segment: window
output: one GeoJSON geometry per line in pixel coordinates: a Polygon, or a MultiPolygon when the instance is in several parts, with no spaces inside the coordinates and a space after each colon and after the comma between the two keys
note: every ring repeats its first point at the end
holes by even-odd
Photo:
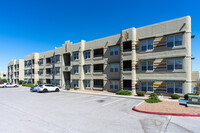
{"type": "Polygon", "coordinates": [[[28,65],[31,65],[32,63],[30,60],[28,65]]]}
{"type": "Polygon", "coordinates": [[[60,68],[58,66],[56,69],[56,74],[60,74],[60,68]]]}
{"type": "Polygon", "coordinates": [[[171,82],[167,83],[167,93],[182,93],[182,83],[174,82],[171,82]]]}
{"type": "Polygon", "coordinates": [[[40,65],[43,64],[43,59],[40,59],[39,62],[40,65]]]}
{"type": "Polygon", "coordinates": [[[90,72],[91,68],[90,65],[86,65],[85,68],[85,73],[90,73],[91,71],[90,72]]]}
{"type": "Polygon", "coordinates": [[[119,70],[119,64],[110,64],[110,72],[118,72],[119,70]]]}
{"type": "Polygon", "coordinates": [[[181,46],[182,44],[182,35],[179,35],[175,36],[167,37],[167,47],[172,47],[181,46]]]}
{"type": "Polygon", "coordinates": [[[42,79],[39,80],[41,85],[42,83],[43,85],[43,80],[42,79]]]}
{"type": "Polygon", "coordinates": [[[55,85],[58,86],[60,85],[60,80],[56,80],[56,81],[55,85]]]}
{"type": "Polygon", "coordinates": [[[85,59],[89,59],[90,57],[90,51],[86,51],[85,54],[85,59]]]}
{"type": "Polygon", "coordinates": [[[153,92],[153,82],[141,82],[141,90],[147,92],[153,92]]]}
{"type": "Polygon", "coordinates": [[[27,74],[27,70],[26,69],[24,73],[25,73],[26,76],[27,74]]]}
{"type": "Polygon", "coordinates": [[[25,61],[25,66],[27,66],[27,61],[25,61]]]}
{"type": "Polygon", "coordinates": [[[39,72],[40,75],[44,74],[43,73],[43,69],[40,69],[39,72]]]}
{"type": "Polygon", "coordinates": [[[79,54],[80,53],[76,52],[74,54],[74,60],[78,60],[79,58],[79,54]]]}
{"type": "Polygon", "coordinates": [[[31,74],[31,70],[30,69],[28,74],[31,74]]]}
{"type": "Polygon", "coordinates": [[[85,80],[85,87],[88,88],[90,87],[90,80],[85,80]]]}
{"type": "Polygon", "coordinates": [[[143,61],[145,62],[141,62],[141,70],[144,71],[152,71],[153,69],[153,61],[143,61]]]}
{"type": "Polygon", "coordinates": [[[74,66],[74,74],[76,74],[80,71],[78,71],[78,66],[74,66]]]}
{"type": "Polygon", "coordinates": [[[60,62],[60,55],[56,55],[56,62],[60,62]]]}
{"type": "Polygon", "coordinates": [[[110,89],[119,89],[119,82],[117,81],[110,81],[110,89]]]}
{"type": "Polygon", "coordinates": [[[145,51],[153,49],[153,40],[149,40],[145,41],[141,41],[141,51],[145,51]]]}
{"type": "Polygon", "coordinates": [[[114,56],[119,54],[119,47],[114,47],[110,48],[110,56],[114,56]]]}
{"type": "Polygon", "coordinates": [[[52,74],[54,74],[54,68],[52,68],[51,73],[52,74]]]}
{"type": "Polygon", "coordinates": [[[78,87],[79,85],[78,84],[78,80],[74,80],[74,87],[78,87]]]}
{"type": "Polygon", "coordinates": [[[53,56],[51,61],[52,61],[53,64],[55,62],[55,58],[53,56]]]}
{"type": "Polygon", "coordinates": [[[29,78],[28,83],[31,83],[31,79],[30,80],[29,78]]]}
{"type": "Polygon", "coordinates": [[[183,59],[168,59],[167,62],[167,70],[179,70],[183,69],[183,59]]]}

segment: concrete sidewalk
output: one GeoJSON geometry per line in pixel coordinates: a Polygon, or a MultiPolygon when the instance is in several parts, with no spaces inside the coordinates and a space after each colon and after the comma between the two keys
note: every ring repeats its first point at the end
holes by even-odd
{"type": "MultiPolygon", "coordinates": [[[[103,94],[103,92],[99,93],[86,92],[82,92],[74,90],[73,91],[69,90],[71,91],[68,90],[60,89],[61,92],[70,93],[77,93],[82,94],[95,95],[106,96],[115,97],[124,98],[131,99],[144,100],[149,98],[147,97],[133,96],[126,96],[122,95],[110,94],[103,94]]],[[[159,98],[164,101],[169,101],[178,102],[178,100],[170,99],[159,98]]]]}

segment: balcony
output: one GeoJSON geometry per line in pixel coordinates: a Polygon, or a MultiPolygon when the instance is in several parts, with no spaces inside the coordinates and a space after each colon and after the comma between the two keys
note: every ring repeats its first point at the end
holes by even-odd
{"type": "Polygon", "coordinates": [[[132,42],[130,41],[125,41],[127,42],[123,42],[123,52],[128,52],[132,51],[132,42]]]}
{"type": "Polygon", "coordinates": [[[103,58],[103,48],[99,48],[101,49],[95,49],[94,52],[94,58],[103,58]]]}
{"type": "Polygon", "coordinates": [[[94,67],[94,73],[103,73],[104,71],[104,65],[102,64],[95,64],[94,67]]]}
{"type": "Polygon", "coordinates": [[[128,61],[123,61],[123,71],[132,71],[132,61],[130,60],[128,61]]]}

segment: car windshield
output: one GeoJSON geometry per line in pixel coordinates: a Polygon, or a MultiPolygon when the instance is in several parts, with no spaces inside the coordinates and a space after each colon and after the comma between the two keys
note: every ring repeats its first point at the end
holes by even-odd
{"type": "Polygon", "coordinates": [[[33,86],[35,87],[39,86],[37,85],[33,86]]]}
{"type": "Polygon", "coordinates": [[[42,87],[44,85],[39,85],[39,87],[42,87]]]}

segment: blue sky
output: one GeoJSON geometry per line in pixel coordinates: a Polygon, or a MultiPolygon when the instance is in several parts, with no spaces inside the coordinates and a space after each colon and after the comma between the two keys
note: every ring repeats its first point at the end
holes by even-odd
{"type": "Polygon", "coordinates": [[[51,50],[55,47],[60,47],[67,39],[75,43],[84,40],[88,41],[112,35],[119,34],[121,30],[133,27],[140,27],[156,23],[189,15],[192,19],[192,34],[196,35],[195,39],[192,39],[192,56],[196,58],[193,62],[193,70],[200,71],[200,25],[200,14],[200,2],[197,0],[190,1],[186,0],[169,0],[165,1],[155,0],[114,0],[31,0],[0,0],[0,49],[1,47],[0,56],[1,56],[0,63],[0,71],[7,71],[7,63],[12,59],[23,59],[25,55],[28,55],[34,52],[42,52],[51,50]]]}

